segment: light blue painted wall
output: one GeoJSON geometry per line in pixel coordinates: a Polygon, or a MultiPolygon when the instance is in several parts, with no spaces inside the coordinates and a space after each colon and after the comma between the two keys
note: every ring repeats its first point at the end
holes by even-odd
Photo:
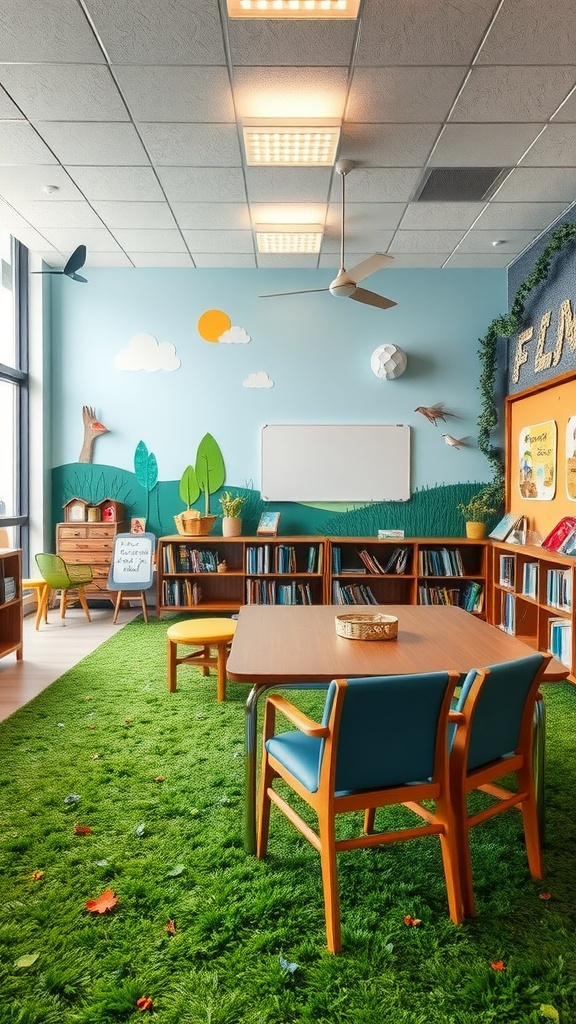
{"type": "Polygon", "coordinates": [[[495,315],[506,311],[506,272],[487,270],[386,270],[372,276],[365,285],[398,301],[394,309],[383,311],[325,294],[260,299],[260,293],[325,287],[333,276],[329,271],[89,270],[86,286],[52,275],[52,320],[51,343],[53,432],[52,466],[77,461],[82,441],[82,404],[92,405],[111,432],[96,440],[93,461],[132,470],[135,445],[142,439],[158,459],[160,480],[179,479],[184,467],[195,458],[198,443],[205,432],[212,432],[222,449],[227,471],[226,485],[260,487],[259,445],[261,427],[267,423],[408,423],[412,428],[412,488],[490,478],[489,467],[475,445],[479,398],[478,341],[495,315]],[[175,345],[182,366],[177,372],[131,373],[115,369],[114,358],[141,331],[175,345]],[[247,345],[206,343],[198,334],[197,319],[210,308],[221,309],[252,338],[247,345]],[[406,374],[392,382],[378,380],[369,367],[372,350],[387,341],[400,345],[409,354],[406,374]],[[414,408],[441,401],[459,417],[433,428],[414,408]],[[249,373],[265,371],[275,383],[271,389],[245,389],[243,383],[249,373]],[[443,429],[458,437],[472,436],[474,447],[457,451],[446,446],[441,437],[443,429]]]}

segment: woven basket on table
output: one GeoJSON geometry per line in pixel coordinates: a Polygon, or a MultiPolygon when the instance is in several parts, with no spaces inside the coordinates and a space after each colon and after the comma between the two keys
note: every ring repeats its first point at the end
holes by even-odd
{"type": "Polygon", "coordinates": [[[367,640],[387,640],[396,639],[398,634],[398,619],[394,616],[378,613],[351,613],[336,615],[335,619],[336,631],[338,635],[348,639],[367,640]]]}
{"type": "Polygon", "coordinates": [[[183,512],[178,515],[174,516],[175,525],[179,534],[186,536],[196,536],[209,534],[217,517],[216,515],[189,517],[183,512]]]}

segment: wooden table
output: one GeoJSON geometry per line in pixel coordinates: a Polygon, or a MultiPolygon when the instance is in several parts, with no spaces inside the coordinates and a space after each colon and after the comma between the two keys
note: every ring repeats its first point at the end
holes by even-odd
{"type": "MultiPolygon", "coordinates": [[[[515,659],[533,653],[533,648],[460,608],[448,606],[391,605],[352,609],[348,606],[303,606],[251,605],[240,608],[236,631],[227,664],[227,675],[231,680],[253,684],[246,705],[245,763],[246,767],[246,847],[249,852],[255,852],[256,808],[256,753],[257,703],[261,694],[276,687],[304,687],[329,682],[333,679],[447,670],[454,670],[463,675],[473,668],[515,659]],[[360,641],[344,639],[335,633],[335,614],[353,611],[380,611],[397,616],[399,621],[398,639],[390,641],[360,641]]],[[[543,794],[543,776],[544,708],[541,701],[534,735],[540,773],[538,785],[543,794]]],[[[545,682],[555,682],[566,678],[569,669],[553,659],[547,668],[545,682]]]]}

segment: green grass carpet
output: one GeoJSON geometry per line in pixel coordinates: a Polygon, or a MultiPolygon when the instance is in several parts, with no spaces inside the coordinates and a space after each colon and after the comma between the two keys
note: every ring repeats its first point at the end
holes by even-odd
{"type": "MultiPolygon", "coordinates": [[[[434,838],[340,855],[339,868],[344,951],[338,958],[326,953],[319,856],[273,808],[269,857],[264,863],[246,855],[243,848],[243,734],[246,687],[229,683],[227,703],[216,704],[214,675],[207,679],[187,666],[180,669],[178,693],[169,696],[165,680],[165,623],[135,620],[0,727],[0,1024],[109,1024],[150,1018],[160,1024],[383,1024],[520,1024],[553,1020],[576,1022],[576,876],[574,794],[576,790],[576,690],[565,684],[548,687],[547,818],[546,877],[542,883],[529,878],[518,812],[510,812],[474,830],[472,838],[478,916],[457,928],[448,919],[438,839],[434,838]],[[109,888],[119,899],[114,909],[103,915],[90,914],[85,904],[109,888]],[[419,928],[405,925],[405,915],[421,919],[419,928]],[[141,996],[153,1000],[151,1009],[138,1009],[141,996]],[[91,827],[90,834],[76,835],[74,825],[91,827]],[[502,960],[505,970],[490,967],[502,960]]],[[[299,693],[298,702],[310,709],[321,695],[299,693]]]]}

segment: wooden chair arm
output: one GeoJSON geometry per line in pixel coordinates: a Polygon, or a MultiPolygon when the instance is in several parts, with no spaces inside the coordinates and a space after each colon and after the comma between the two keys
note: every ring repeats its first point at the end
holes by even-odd
{"type": "Polygon", "coordinates": [[[311,719],[285,698],[275,694],[267,697],[266,704],[271,704],[279,711],[302,732],[309,736],[320,738],[325,737],[329,735],[329,729],[311,719]]]}
{"type": "Polygon", "coordinates": [[[450,710],[448,717],[448,721],[450,724],[454,724],[458,725],[466,723],[466,717],[462,712],[458,712],[454,710],[450,710]]]}

